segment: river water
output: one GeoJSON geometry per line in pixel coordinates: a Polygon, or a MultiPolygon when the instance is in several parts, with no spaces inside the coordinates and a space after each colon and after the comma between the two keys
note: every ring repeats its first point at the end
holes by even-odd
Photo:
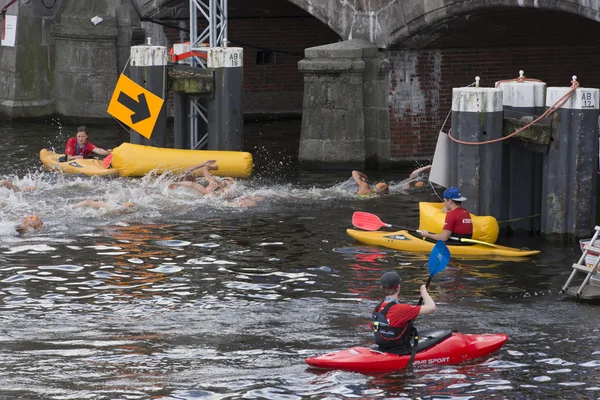
{"type": "MultiPolygon", "coordinates": [[[[380,375],[310,370],[303,358],[371,342],[368,324],[371,311],[380,296],[377,286],[380,273],[393,268],[403,274],[403,300],[415,303],[419,287],[427,278],[426,257],[361,245],[345,234],[354,211],[373,212],[389,223],[418,226],[418,201],[436,201],[431,188],[409,193],[400,190],[409,170],[369,172],[371,180],[385,179],[391,183],[392,195],[378,199],[357,199],[352,193],[349,171],[303,172],[296,166],[299,120],[246,124],[246,149],[255,155],[256,173],[250,182],[236,183],[239,193],[266,197],[256,208],[236,208],[213,199],[203,199],[184,189],[167,190],[170,177],[100,179],[56,174],[42,170],[38,154],[41,147],[61,148],[76,128],[51,119],[38,123],[0,124],[0,175],[22,187],[33,186],[33,191],[16,193],[0,187],[0,399],[382,399],[386,398],[437,399],[600,399],[600,330],[597,306],[564,299],[557,294],[580,253],[576,246],[520,236],[499,239],[501,244],[542,249],[542,255],[524,260],[453,260],[433,281],[431,291],[439,311],[418,321],[420,327],[457,329],[466,333],[506,332],[511,340],[495,355],[470,365],[421,367],[410,374],[402,372],[380,375]],[[31,212],[43,217],[44,228],[19,237],[14,229],[17,219],[31,212]],[[87,198],[110,202],[114,210],[75,209],[70,206],[87,198]],[[130,200],[137,206],[125,213],[118,206],[130,200]]],[[[109,149],[128,139],[128,133],[115,126],[92,126],[90,141],[109,149]]]]}

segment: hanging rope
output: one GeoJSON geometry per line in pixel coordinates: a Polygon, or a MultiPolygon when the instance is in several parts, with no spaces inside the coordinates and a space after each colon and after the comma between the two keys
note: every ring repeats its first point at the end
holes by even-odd
{"type": "Polygon", "coordinates": [[[514,136],[523,131],[534,124],[540,120],[549,116],[561,107],[568,101],[571,96],[579,86],[579,84],[576,79],[576,76],[573,76],[572,84],[569,91],[564,95],[550,107],[541,115],[531,122],[509,135],[503,137],[485,141],[481,142],[470,142],[464,141],[454,138],[451,134],[451,129],[449,130],[448,135],[451,140],[459,144],[475,146],[494,143],[502,141],[510,138],[514,136]]]}

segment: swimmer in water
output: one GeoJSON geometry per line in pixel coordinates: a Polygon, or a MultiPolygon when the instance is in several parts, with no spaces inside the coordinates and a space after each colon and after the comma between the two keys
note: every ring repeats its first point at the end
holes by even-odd
{"type": "Polygon", "coordinates": [[[359,188],[356,194],[361,198],[365,198],[373,196],[380,196],[389,194],[389,190],[388,185],[384,182],[378,182],[372,189],[368,183],[368,178],[366,174],[357,170],[352,171],[352,176],[359,188]]]}
{"type": "MultiPolygon", "coordinates": [[[[169,183],[168,189],[175,189],[179,187],[188,187],[204,195],[214,197],[221,197],[225,192],[231,188],[235,181],[233,177],[225,177],[218,181],[209,171],[219,169],[215,164],[216,160],[209,160],[196,166],[185,169],[187,181],[169,183]],[[202,168],[204,176],[208,182],[208,186],[204,186],[196,182],[191,173],[198,168],[202,168]]],[[[234,207],[256,207],[260,201],[264,200],[264,196],[245,196],[229,200],[225,200],[226,205],[234,207]]]]}
{"type": "Polygon", "coordinates": [[[0,187],[4,187],[11,190],[15,192],[27,192],[35,189],[33,188],[35,187],[27,187],[22,189],[20,188],[10,181],[6,180],[0,180],[0,187]]]}
{"type": "Polygon", "coordinates": [[[135,204],[131,202],[126,202],[121,206],[113,207],[108,202],[98,201],[90,199],[87,199],[71,206],[74,208],[88,207],[92,208],[110,210],[122,210],[120,211],[132,210],[135,208],[135,204]]]}
{"type": "Polygon", "coordinates": [[[44,225],[42,220],[38,215],[30,214],[20,219],[16,227],[17,233],[22,234],[35,231],[35,230],[39,229],[44,225]]]}
{"type": "Polygon", "coordinates": [[[204,186],[191,180],[170,183],[167,189],[175,189],[179,187],[188,187],[204,195],[215,197],[219,197],[232,186],[235,180],[231,177],[225,177],[218,181],[216,179],[209,171],[219,169],[215,164],[216,160],[210,160],[193,167],[191,167],[185,170],[187,176],[191,174],[195,170],[202,167],[203,175],[208,180],[208,185],[204,186]]]}
{"type": "Polygon", "coordinates": [[[425,175],[430,171],[432,165],[428,165],[419,168],[411,172],[411,173],[408,179],[408,183],[402,186],[402,190],[406,191],[412,189],[419,188],[423,187],[427,178],[425,175]]]}

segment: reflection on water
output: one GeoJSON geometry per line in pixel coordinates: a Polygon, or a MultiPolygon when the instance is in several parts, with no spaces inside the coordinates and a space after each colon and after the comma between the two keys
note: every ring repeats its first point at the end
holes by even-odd
{"type": "MultiPolygon", "coordinates": [[[[416,303],[419,286],[428,278],[427,256],[362,245],[345,235],[354,211],[370,211],[398,225],[418,226],[417,201],[433,201],[437,197],[427,188],[407,193],[401,190],[409,171],[369,172],[373,180],[384,178],[393,190],[390,197],[366,200],[355,198],[348,171],[302,172],[296,166],[298,120],[248,125],[246,146],[255,156],[257,175],[253,180],[236,184],[239,195],[265,196],[257,208],[232,208],[215,199],[200,198],[191,191],[166,189],[173,176],[105,179],[58,175],[41,170],[38,153],[42,147],[62,145],[72,130],[53,120],[41,125],[17,124],[0,126],[1,175],[22,187],[35,186],[32,192],[16,192],[0,187],[0,308],[2,312],[0,398],[55,399],[177,399],[430,398],[459,399],[520,398],[594,398],[600,396],[596,370],[600,364],[595,306],[560,300],[557,295],[579,250],[530,238],[514,238],[502,244],[543,248],[542,256],[531,259],[455,259],[432,281],[431,292],[440,305],[437,314],[419,319],[419,326],[456,329],[466,332],[505,332],[511,339],[499,353],[477,363],[458,366],[427,366],[408,374],[402,372],[373,376],[337,371],[316,371],[305,368],[304,357],[372,341],[368,325],[370,312],[379,299],[378,280],[382,272],[396,268],[403,276],[402,299],[416,303]],[[19,237],[14,229],[17,219],[30,212],[43,216],[44,228],[19,237]],[[71,207],[86,198],[109,202],[110,210],[71,207]],[[120,212],[118,207],[129,200],[137,205],[131,212],[120,212]]],[[[92,127],[90,140],[102,147],[114,147],[127,138],[118,128],[92,127]]]]}

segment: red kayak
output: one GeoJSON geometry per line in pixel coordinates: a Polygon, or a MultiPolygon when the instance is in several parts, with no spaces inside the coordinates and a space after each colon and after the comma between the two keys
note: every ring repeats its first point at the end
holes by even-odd
{"type": "MultiPolygon", "coordinates": [[[[487,356],[500,349],[509,338],[504,334],[464,334],[447,330],[419,332],[419,342],[413,366],[437,364],[459,364],[463,362],[487,356]]],[[[348,349],[316,357],[310,357],[305,360],[308,365],[315,368],[344,370],[365,373],[389,372],[405,368],[411,355],[398,355],[384,352],[364,347],[353,347],[348,349]]]]}

